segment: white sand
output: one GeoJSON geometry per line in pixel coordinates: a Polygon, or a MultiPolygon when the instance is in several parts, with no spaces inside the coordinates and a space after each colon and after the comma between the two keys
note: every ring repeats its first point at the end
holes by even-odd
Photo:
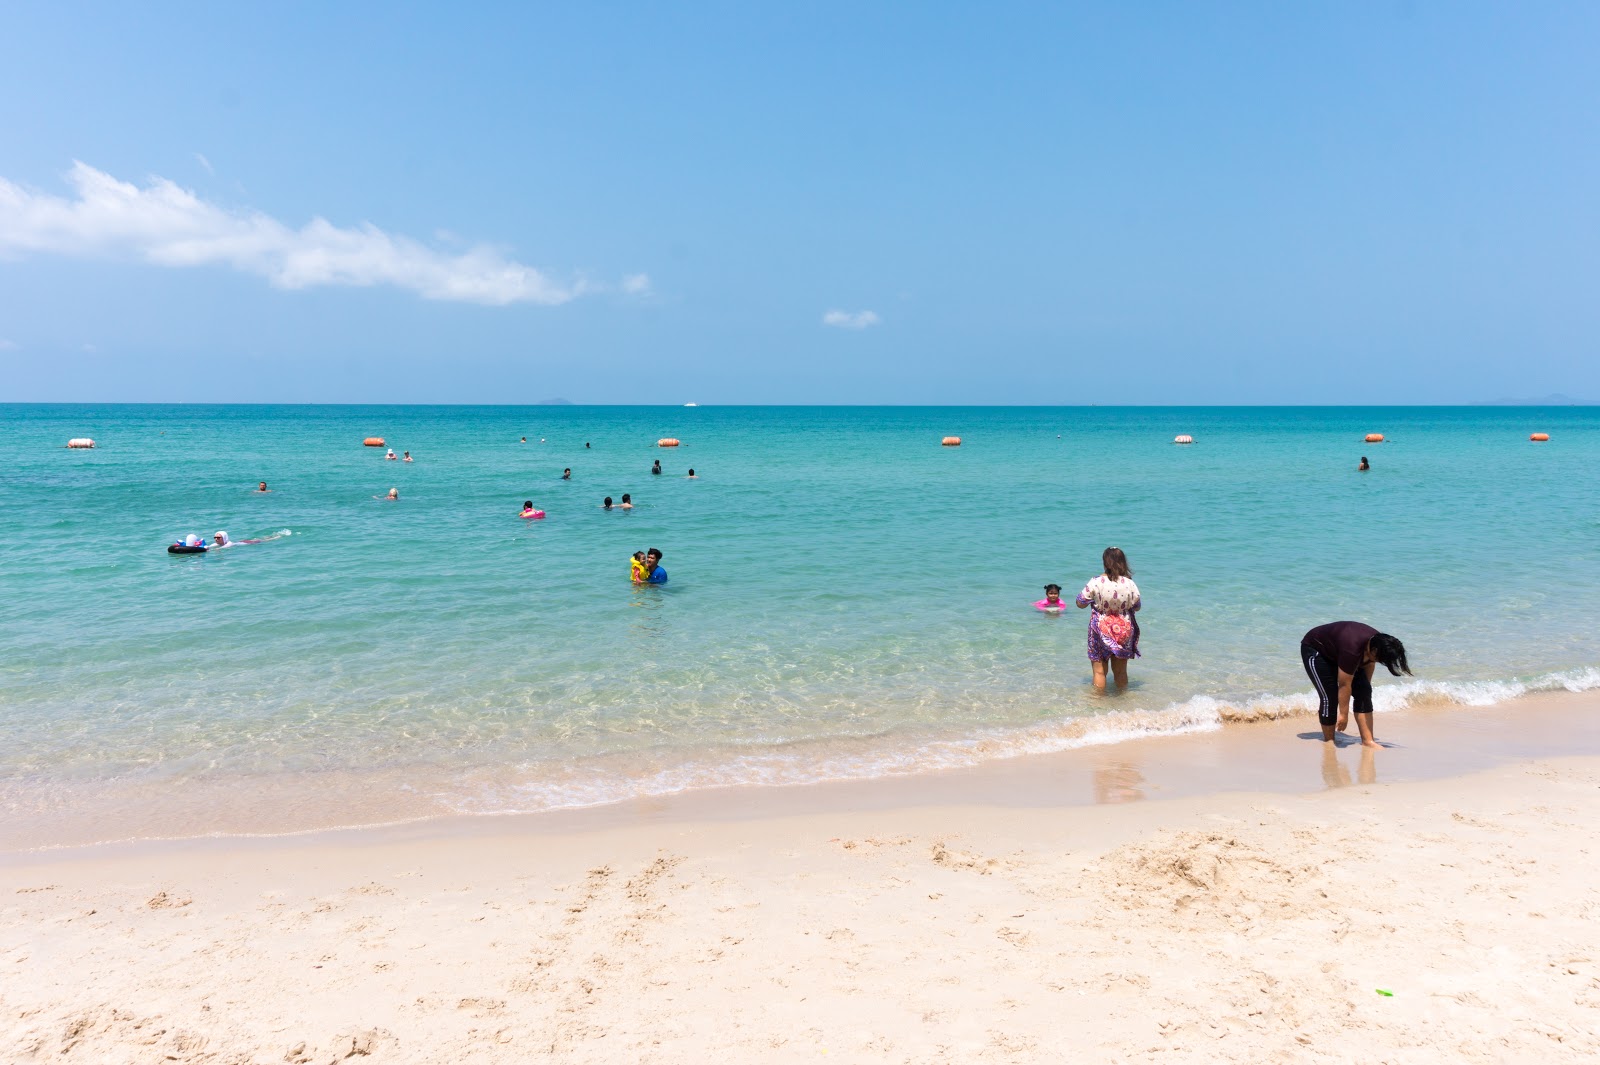
{"type": "Polygon", "coordinates": [[[555,831],[536,818],[478,831],[365,832],[286,840],[149,845],[13,856],[0,868],[0,1060],[84,1062],[402,1062],[1175,1061],[1594,1062],[1600,1052],[1600,758],[1528,761],[1457,779],[1350,787],[1306,796],[1225,795],[1116,806],[1034,809],[935,807],[555,831]]]}

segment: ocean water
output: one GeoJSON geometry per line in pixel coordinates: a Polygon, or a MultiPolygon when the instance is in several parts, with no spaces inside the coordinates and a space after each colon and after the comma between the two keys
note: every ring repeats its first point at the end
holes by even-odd
{"type": "Polygon", "coordinates": [[[1406,641],[1417,678],[1379,682],[1379,708],[1423,700],[1485,703],[1532,689],[1600,685],[1600,408],[863,408],[0,405],[0,820],[22,839],[71,823],[94,838],[280,830],[438,815],[538,810],[728,784],[795,782],[912,772],[1293,712],[1310,704],[1296,646],[1307,627],[1340,617],[1366,620],[1406,641]],[[1084,652],[1086,611],[1051,618],[1030,607],[1050,580],[1075,594],[1112,543],[1127,550],[1144,597],[1142,651],[1125,694],[1095,694],[1084,652]],[[165,554],[172,539],[217,531],[276,540],[193,558],[165,554]],[[664,551],[666,587],[631,587],[627,556],[650,546],[664,551]],[[361,441],[376,434],[417,460],[391,463],[361,441]],[[627,491],[637,509],[606,513],[599,501],[627,491]],[[517,518],[524,498],[549,512],[542,522],[517,518]],[[76,435],[96,438],[93,452],[63,448],[76,435]]]}

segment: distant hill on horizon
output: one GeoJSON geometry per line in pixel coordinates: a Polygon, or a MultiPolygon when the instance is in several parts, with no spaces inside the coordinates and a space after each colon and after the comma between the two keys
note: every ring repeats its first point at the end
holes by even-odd
{"type": "Polygon", "coordinates": [[[1487,401],[1477,401],[1471,405],[1527,406],[1582,406],[1595,405],[1595,401],[1575,398],[1561,393],[1553,393],[1542,397],[1511,399],[1505,398],[1487,401]]]}

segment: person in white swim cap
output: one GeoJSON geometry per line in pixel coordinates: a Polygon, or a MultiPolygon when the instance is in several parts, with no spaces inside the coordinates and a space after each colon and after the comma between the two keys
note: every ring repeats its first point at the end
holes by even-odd
{"type": "Polygon", "coordinates": [[[234,542],[230,540],[227,532],[223,530],[219,530],[214,535],[213,547],[220,548],[235,546],[234,542]]]}

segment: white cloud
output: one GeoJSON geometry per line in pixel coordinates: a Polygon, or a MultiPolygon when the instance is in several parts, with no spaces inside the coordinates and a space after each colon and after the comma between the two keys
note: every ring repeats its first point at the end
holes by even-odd
{"type": "Polygon", "coordinates": [[[640,273],[626,276],[622,279],[621,288],[624,293],[631,295],[646,295],[650,293],[652,288],[651,281],[647,274],[640,273]]]}
{"type": "Polygon", "coordinates": [[[367,286],[392,285],[434,299],[501,305],[522,302],[556,306],[601,287],[579,280],[564,284],[482,245],[454,255],[367,224],[341,228],[318,216],[297,230],[260,212],[234,210],[213,204],[159,176],[141,188],[76,161],[67,178],[76,193],[74,199],[33,192],[0,178],[0,257],[37,253],[87,257],[130,257],[169,267],[221,265],[264,277],[278,288],[297,289],[323,285],[367,286]]]}
{"type": "Polygon", "coordinates": [[[195,152],[195,158],[209,175],[214,175],[215,171],[213,165],[203,153],[195,152]]]}
{"type": "Polygon", "coordinates": [[[875,312],[868,310],[853,313],[835,309],[826,312],[821,319],[824,325],[840,328],[860,330],[880,323],[881,319],[875,312]]]}
{"type": "Polygon", "coordinates": [[[21,348],[16,342],[4,338],[0,338],[0,351],[15,351],[21,348]]]}

